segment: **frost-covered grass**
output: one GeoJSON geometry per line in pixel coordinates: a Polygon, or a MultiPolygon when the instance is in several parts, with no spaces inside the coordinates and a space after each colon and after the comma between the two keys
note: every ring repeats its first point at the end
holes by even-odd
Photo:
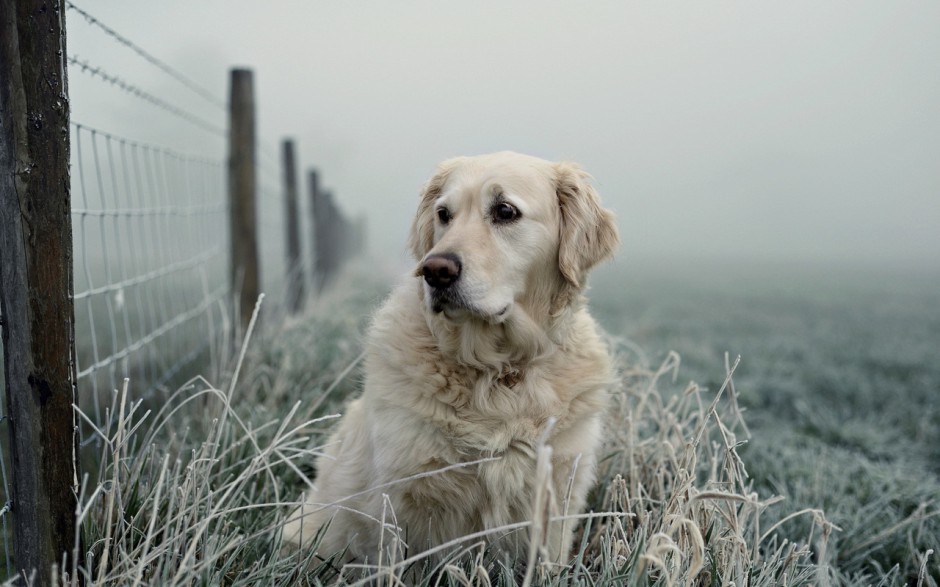
{"type": "MultiPolygon", "coordinates": [[[[88,584],[217,585],[394,584],[401,578],[427,585],[485,585],[489,584],[586,585],[937,585],[937,556],[926,557],[939,535],[936,445],[928,446],[938,424],[928,418],[909,424],[920,437],[907,436],[885,424],[917,411],[898,390],[876,413],[865,412],[872,395],[842,407],[838,390],[820,394],[809,373],[825,364],[830,345],[811,335],[801,344],[798,324],[821,324],[830,310],[799,319],[779,308],[767,327],[748,313],[741,300],[691,288],[655,297],[655,315],[643,314],[643,297],[631,297],[630,288],[604,290],[603,279],[592,294],[620,359],[622,387],[614,396],[599,482],[590,497],[590,514],[578,520],[576,546],[568,565],[556,568],[541,562],[536,548],[527,564],[512,565],[475,536],[453,546],[454,557],[431,569],[419,552],[375,567],[342,570],[308,552],[281,554],[276,533],[312,474],[311,464],[347,398],[358,391],[361,333],[386,284],[373,282],[364,288],[361,276],[354,287],[347,283],[320,301],[302,319],[254,334],[235,382],[195,379],[150,412],[136,400],[134,381],[111,398],[112,425],[100,428],[99,471],[85,479],[82,492],[80,565],[68,573],[82,575],[88,584]],[[774,337],[790,319],[797,323],[790,338],[774,337]],[[669,348],[689,353],[687,366],[669,348]],[[790,365],[780,359],[782,349],[794,354],[790,365]],[[743,353],[741,365],[723,350],[743,353]],[[686,310],[675,300],[684,295],[691,300],[686,310]],[[730,342],[725,332],[736,331],[743,337],[730,342]],[[749,339],[747,348],[726,343],[749,339]]],[[[542,519],[535,515],[520,523],[537,537],[542,519]]],[[[844,348],[845,378],[855,356],[844,348]]],[[[937,381],[916,376],[910,388],[937,381]]],[[[921,416],[937,408],[926,401],[920,408],[921,416]]],[[[906,351],[913,365],[924,358],[906,351]]],[[[858,375],[843,393],[861,383],[858,375]]]]}
{"type": "MultiPolygon", "coordinates": [[[[711,367],[727,351],[743,355],[735,379],[752,437],[741,453],[757,490],[785,496],[785,509],[819,508],[842,530],[833,533],[825,558],[833,571],[833,585],[915,584],[925,564],[933,585],[940,582],[940,365],[940,275],[830,268],[820,269],[716,265],[693,267],[610,268],[597,279],[593,305],[611,330],[625,334],[654,357],[675,349],[683,355],[686,375],[714,390],[721,382],[711,367]]],[[[797,519],[783,526],[788,533],[806,532],[805,520],[797,519]]]]}

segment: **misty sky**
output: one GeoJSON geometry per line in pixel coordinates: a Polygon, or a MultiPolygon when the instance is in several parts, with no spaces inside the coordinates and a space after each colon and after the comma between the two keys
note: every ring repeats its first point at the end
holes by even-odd
{"type": "MultiPolygon", "coordinates": [[[[295,137],[303,166],[316,165],[346,211],[368,215],[372,251],[404,258],[406,233],[420,187],[438,161],[456,155],[511,149],[551,159],[573,159],[594,175],[603,200],[617,213],[624,244],[620,258],[708,257],[940,266],[940,2],[639,3],[635,2],[294,2],[192,1],[129,2],[77,0],[77,5],[225,99],[229,67],[254,68],[266,183],[277,182],[276,158],[282,136],[295,137]]],[[[225,141],[74,70],[70,74],[73,120],[125,137],[225,160],[225,141]]],[[[178,84],[69,10],[69,52],[224,128],[226,113],[178,84]]]]}

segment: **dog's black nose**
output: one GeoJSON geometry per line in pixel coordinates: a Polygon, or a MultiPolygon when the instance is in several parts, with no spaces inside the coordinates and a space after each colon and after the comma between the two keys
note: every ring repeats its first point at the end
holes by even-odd
{"type": "Polygon", "coordinates": [[[456,255],[450,254],[439,254],[428,257],[424,262],[422,269],[422,273],[427,284],[434,288],[442,289],[450,286],[459,278],[461,271],[461,264],[459,259],[456,255]]]}

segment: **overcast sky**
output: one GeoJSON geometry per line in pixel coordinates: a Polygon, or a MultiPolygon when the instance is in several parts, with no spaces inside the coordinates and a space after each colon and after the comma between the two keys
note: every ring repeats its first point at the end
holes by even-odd
{"type": "MultiPolygon", "coordinates": [[[[280,138],[295,137],[303,166],[316,165],[346,211],[368,215],[372,251],[404,258],[406,233],[420,187],[438,161],[456,155],[511,149],[551,159],[575,159],[593,174],[603,199],[617,213],[624,244],[620,258],[675,256],[940,266],[940,2],[775,2],[771,3],[677,2],[522,2],[160,1],[76,0],[78,6],[226,100],[229,68],[244,65],[254,70],[266,182],[275,182],[280,138]]],[[[225,160],[225,141],[73,69],[70,78],[73,120],[123,136],[225,160]]],[[[68,52],[224,128],[226,113],[177,83],[69,10],[68,52]]]]}

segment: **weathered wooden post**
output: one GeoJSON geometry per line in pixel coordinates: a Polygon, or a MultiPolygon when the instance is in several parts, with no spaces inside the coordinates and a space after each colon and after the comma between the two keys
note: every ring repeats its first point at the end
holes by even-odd
{"type": "Polygon", "coordinates": [[[339,215],[331,191],[325,191],[322,195],[322,222],[320,255],[323,260],[323,286],[329,285],[334,277],[338,266],[342,231],[341,223],[342,219],[339,215]]]}
{"type": "Polygon", "coordinates": [[[39,585],[47,582],[53,564],[73,565],[78,472],[77,453],[77,430],[72,406],[75,401],[73,283],[69,161],[69,103],[66,63],[64,0],[0,0],[0,297],[6,390],[10,422],[12,470],[12,509],[16,568],[39,585]]]}
{"type": "Polygon", "coordinates": [[[230,285],[241,334],[246,331],[256,302],[260,293],[260,270],[257,237],[256,198],[256,167],[255,110],[252,71],[247,69],[232,69],[231,74],[230,101],[229,154],[230,261],[230,285]]]}
{"type": "Polygon", "coordinates": [[[318,286],[318,263],[317,256],[316,225],[316,210],[319,187],[318,172],[312,169],[308,171],[308,175],[309,214],[310,230],[309,237],[311,257],[311,278],[313,282],[314,291],[318,286]]]}
{"type": "Polygon", "coordinates": [[[287,276],[287,305],[290,313],[296,313],[302,310],[304,302],[304,271],[301,263],[300,220],[298,209],[298,196],[294,144],[293,140],[285,139],[282,144],[285,203],[285,228],[287,261],[286,266],[287,276]]]}
{"type": "Polygon", "coordinates": [[[337,253],[337,271],[348,259],[351,253],[352,233],[351,224],[348,218],[341,212],[337,205],[336,212],[338,219],[338,223],[339,232],[337,242],[339,249],[337,253]]]}
{"type": "Polygon", "coordinates": [[[311,201],[311,206],[313,237],[313,248],[314,270],[313,274],[314,286],[318,293],[322,290],[329,278],[329,260],[328,255],[329,231],[329,209],[325,194],[320,189],[318,172],[312,169],[309,173],[309,189],[311,201]]]}

